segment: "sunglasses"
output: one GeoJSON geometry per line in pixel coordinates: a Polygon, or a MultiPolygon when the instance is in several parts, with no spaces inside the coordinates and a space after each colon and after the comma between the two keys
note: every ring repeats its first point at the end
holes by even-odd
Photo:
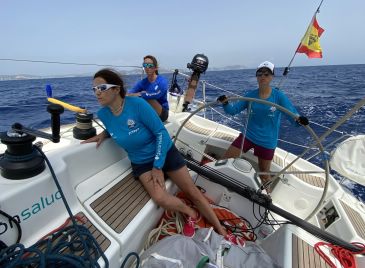
{"type": "Polygon", "coordinates": [[[267,72],[257,72],[256,75],[256,77],[260,77],[263,76],[267,77],[271,75],[271,73],[267,72]]]}
{"type": "Polygon", "coordinates": [[[144,63],[141,65],[145,68],[153,68],[156,66],[152,63],[144,63]]]}
{"type": "Polygon", "coordinates": [[[108,90],[113,87],[119,87],[118,85],[110,84],[102,84],[95,86],[92,88],[95,94],[96,92],[97,91],[103,92],[108,90]]]}

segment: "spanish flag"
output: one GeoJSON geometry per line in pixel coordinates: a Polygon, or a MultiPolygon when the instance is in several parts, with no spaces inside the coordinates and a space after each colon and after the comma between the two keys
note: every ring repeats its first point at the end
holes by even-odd
{"type": "Polygon", "coordinates": [[[298,47],[296,52],[301,53],[305,53],[308,57],[309,58],[322,58],[322,50],[319,42],[321,34],[325,31],[319,25],[316,19],[316,15],[315,14],[307,30],[298,47]]]}

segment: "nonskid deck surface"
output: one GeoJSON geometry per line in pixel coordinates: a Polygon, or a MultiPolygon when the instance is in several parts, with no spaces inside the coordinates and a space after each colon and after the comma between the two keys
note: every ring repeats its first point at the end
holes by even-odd
{"type": "Polygon", "coordinates": [[[150,197],[139,180],[135,179],[132,173],[129,173],[126,177],[111,188],[97,199],[91,203],[91,207],[102,220],[117,233],[121,233],[125,228],[150,199],[150,197]]]}
{"type": "MultiPolygon", "coordinates": [[[[105,252],[111,244],[111,241],[100,232],[89,220],[83,212],[79,212],[74,216],[77,223],[87,228],[95,239],[98,244],[103,252],[105,252]]],[[[51,248],[56,245],[60,242],[61,236],[58,236],[55,240],[51,234],[42,239],[48,239],[52,243],[42,243],[38,249],[45,252],[46,248],[51,248]]],[[[64,247],[62,254],[67,254],[71,253],[71,255],[80,256],[84,255],[84,249],[80,250],[74,249],[72,254],[70,248],[64,247]]],[[[72,226],[72,222],[69,218],[62,227],[63,228],[72,226]]],[[[95,254],[94,249],[92,249],[92,252],[89,253],[91,257],[95,254]]],[[[31,257],[36,255],[32,253],[28,255],[31,257]]],[[[70,242],[71,240],[74,238],[70,238],[70,242]]]]}
{"type": "Polygon", "coordinates": [[[354,209],[348,205],[342,200],[339,200],[341,204],[344,209],[346,214],[351,222],[356,232],[359,236],[365,240],[365,222],[359,213],[354,209]]]}
{"type": "Polygon", "coordinates": [[[293,251],[292,260],[292,267],[295,268],[330,268],[331,266],[325,262],[321,256],[315,251],[314,247],[313,247],[303,240],[297,236],[293,234],[292,235],[292,253],[293,251]]]}
{"type": "MultiPolygon", "coordinates": [[[[293,166],[290,166],[287,171],[294,172],[295,176],[305,182],[309,184],[320,188],[324,188],[325,184],[325,180],[321,177],[313,175],[307,173],[303,174],[304,173],[299,173],[295,174],[295,172],[299,172],[300,170],[297,168],[293,166]]],[[[273,162],[280,166],[280,167],[284,167],[284,160],[280,157],[276,155],[274,155],[273,162]]]]}

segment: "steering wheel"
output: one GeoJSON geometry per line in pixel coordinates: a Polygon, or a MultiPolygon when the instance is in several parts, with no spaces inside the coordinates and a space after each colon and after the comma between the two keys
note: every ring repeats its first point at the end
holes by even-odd
{"type": "MultiPolygon", "coordinates": [[[[299,155],[290,163],[285,167],[282,168],[271,180],[279,179],[282,174],[293,164],[310,150],[312,147],[317,146],[320,152],[324,154],[324,149],[321,143],[321,138],[318,137],[311,127],[308,124],[305,128],[316,142],[312,144],[299,155]]],[[[234,101],[238,100],[243,101],[254,102],[263,104],[277,108],[277,109],[294,119],[298,116],[285,108],[275,103],[260,99],[244,97],[232,97],[227,99],[229,101],[234,101]]],[[[308,220],[315,215],[315,214],[320,208],[325,198],[328,191],[329,179],[329,164],[327,159],[324,159],[324,163],[325,183],[323,191],[320,199],[318,203],[311,213],[304,220],[308,220]]],[[[174,142],[175,144],[182,129],[190,119],[192,117],[196,114],[202,110],[207,108],[222,105],[218,102],[214,101],[201,106],[187,117],[180,126],[174,138],[174,142]]]]}
{"type": "MultiPolygon", "coordinates": [[[[312,212],[304,220],[289,212],[274,205],[269,197],[263,194],[257,194],[254,189],[248,187],[241,190],[240,186],[225,180],[216,174],[210,174],[209,170],[205,170],[198,162],[193,160],[189,165],[195,172],[201,172],[203,176],[209,177],[211,175],[210,179],[217,181],[231,190],[249,199],[253,202],[260,204],[277,214],[287,219],[294,224],[323,240],[342,247],[351,251],[361,253],[363,249],[336,236],[308,222],[309,219],[318,211],[326,196],[328,190],[329,180],[329,164],[327,159],[324,159],[325,184],[321,198],[312,212]]],[[[304,126],[311,135],[315,141],[305,150],[287,166],[286,166],[275,176],[279,178],[288,168],[291,165],[300,158],[313,147],[317,146],[322,153],[324,153],[324,149],[321,142],[326,136],[325,134],[319,138],[308,125],[304,126]]],[[[288,114],[291,117],[295,119],[296,115],[280,105],[259,99],[244,97],[233,97],[227,99],[230,101],[238,100],[261,103],[275,107],[284,113],[288,114]]],[[[174,142],[175,144],[182,129],[192,116],[206,108],[221,105],[217,102],[210,102],[200,107],[189,115],[180,126],[174,138],[174,142]]]]}

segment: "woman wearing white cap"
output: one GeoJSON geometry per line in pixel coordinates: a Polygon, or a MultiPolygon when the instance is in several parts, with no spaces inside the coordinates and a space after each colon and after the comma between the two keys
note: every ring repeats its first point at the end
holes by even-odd
{"type": "MultiPolygon", "coordinates": [[[[234,158],[240,156],[241,151],[246,152],[252,148],[254,149],[254,153],[258,158],[259,172],[270,172],[271,162],[273,158],[278,139],[281,114],[281,111],[272,106],[268,105],[252,102],[244,142],[242,132],[233,142],[226,152],[223,158],[234,158]]],[[[276,88],[272,88],[270,84],[274,75],[274,64],[268,61],[266,61],[257,66],[256,75],[258,83],[258,88],[247,93],[245,97],[261,99],[275,103],[298,115],[295,121],[302,125],[308,125],[308,119],[303,116],[299,116],[299,114],[288,98],[283,92],[276,88]]],[[[228,103],[227,96],[223,95],[216,99],[221,102],[226,113],[233,115],[237,114],[248,108],[249,103],[246,101],[238,101],[234,103],[228,103]]],[[[261,174],[260,177],[263,184],[267,183],[270,179],[270,175],[261,174]]]]}

